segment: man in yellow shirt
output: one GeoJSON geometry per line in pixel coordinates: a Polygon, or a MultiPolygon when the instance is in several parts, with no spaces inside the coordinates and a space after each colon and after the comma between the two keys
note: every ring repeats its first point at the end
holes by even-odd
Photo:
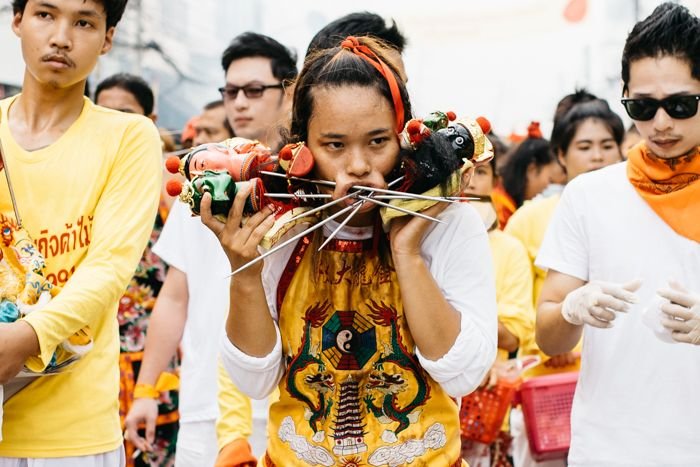
{"type": "MultiPolygon", "coordinates": [[[[77,330],[88,326],[93,335],[94,347],[66,373],[40,377],[4,403],[3,440],[0,444],[0,466],[34,466],[42,457],[41,466],[119,466],[124,460],[118,413],[118,333],[116,317],[117,304],[147,242],[157,206],[160,183],[160,141],[154,124],[143,116],[128,115],[97,107],[83,96],[86,79],[99,57],[111,49],[115,27],[125,9],[126,0],[93,0],[13,0],[13,30],[20,39],[26,67],[22,94],[0,102],[0,136],[22,223],[45,258],[47,279],[63,290],[42,309],[17,322],[0,326],[0,383],[10,381],[24,365],[37,372],[48,365],[57,346],[77,330]]],[[[8,186],[3,175],[0,182],[0,221],[17,226],[8,186]]]]}

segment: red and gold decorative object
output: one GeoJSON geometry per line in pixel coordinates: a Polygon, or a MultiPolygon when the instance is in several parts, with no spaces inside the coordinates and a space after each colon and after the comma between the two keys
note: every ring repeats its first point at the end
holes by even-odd
{"type": "Polygon", "coordinates": [[[310,173],[314,166],[314,158],[312,153],[304,143],[287,144],[281,149],[278,156],[278,161],[281,168],[286,172],[288,176],[299,177],[305,177],[310,173]]]}

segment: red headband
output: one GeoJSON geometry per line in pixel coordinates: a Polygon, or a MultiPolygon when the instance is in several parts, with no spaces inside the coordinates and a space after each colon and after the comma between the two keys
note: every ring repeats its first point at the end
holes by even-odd
{"type": "Polygon", "coordinates": [[[388,84],[392,96],[396,117],[396,129],[397,133],[403,132],[404,122],[404,108],[399,87],[394,74],[390,68],[368,47],[360,44],[356,37],[350,36],[341,42],[341,47],[350,51],[372,65],[384,77],[388,84]]]}

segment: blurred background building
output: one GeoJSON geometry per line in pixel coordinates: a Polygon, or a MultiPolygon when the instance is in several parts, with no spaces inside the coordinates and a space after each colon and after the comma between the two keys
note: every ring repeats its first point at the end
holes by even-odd
{"type": "MultiPolygon", "coordinates": [[[[541,120],[545,134],[549,132],[555,103],[565,94],[581,86],[609,100],[620,116],[620,58],[625,38],[634,23],[650,13],[661,0],[465,0],[450,2],[430,2],[411,0],[356,0],[350,3],[313,0],[130,0],[127,11],[118,28],[114,50],[103,58],[90,79],[91,86],[113,73],[121,71],[142,75],[156,90],[160,126],[178,129],[207,102],[219,98],[217,88],[223,85],[224,73],[220,64],[221,53],[234,35],[250,30],[269,35],[296,50],[300,64],[311,36],[328,22],[350,12],[367,10],[395,20],[410,42],[404,54],[416,114],[421,115],[436,109],[453,110],[459,114],[488,116],[498,134],[523,133],[530,120],[541,120]]],[[[9,26],[12,14],[9,0],[4,0],[0,10],[0,47],[3,63],[0,67],[0,93],[7,95],[19,90],[24,69],[17,39],[9,26]]],[[[696,15],[700,10],[700,0],[682,0],[696,15]]]]}

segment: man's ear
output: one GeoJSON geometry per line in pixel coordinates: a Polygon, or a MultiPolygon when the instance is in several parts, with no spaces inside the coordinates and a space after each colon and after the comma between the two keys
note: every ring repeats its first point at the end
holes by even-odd
{"type": "Polygon", "coordinates": [[[17,37],[21,37],[20,34],[19,28],[23,17],[23,13],[17,13],[13,15],[12,25],[12,29],[14,33],[17,37]]]}
{"type": "Polygon", "coordinates": [[[115,27],[111,27],[106,31],[105,36],[105,40],[101,49],[100,54],[103,55],[110,51],[113,45],[113,38],[115,31],[115,27]]]}
{"type": "Polygon", "coordinates": [[[155,123],[157,123],[157,119],[158,117],[156,113],[152,113],[146,116],[153,121],[155,123]]]}

